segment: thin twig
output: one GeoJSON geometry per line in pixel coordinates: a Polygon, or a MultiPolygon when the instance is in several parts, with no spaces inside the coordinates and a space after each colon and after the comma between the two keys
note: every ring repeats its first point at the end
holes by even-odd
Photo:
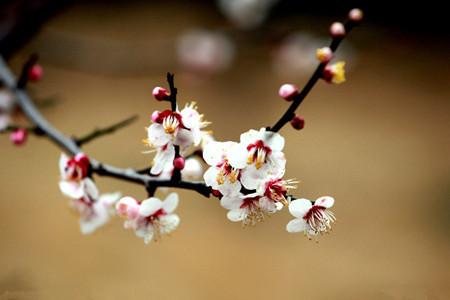
{"type": "Polygon", "coordinates": [[[129,125],[138,119],[138,115],[133,115],[133,116],[107,127],[94,129],[94,131],[84,136],[85,137],[76,138],[75,141],[77,145],[81,146],[97,138],[101,137],[105,135],[114,133],[116,131],[129,125]]]}
{"type": "MultiPolygon", "coordinates": [[[[294,97],[292,103],[287,110],[282,116],[275,124],[275,125],[267,129],[271,131],[277,132],[287,123],[295,116],[295,112],[314,86],[322,76],[322,74],[326,66],[326,63],[320,63],[308,81],[299,94],[294,97]]],[[[337,38],[333,38],[329,46],[332,51],[335,52],[343,39],[343,37],[339,37],[337,38]]],[[[358,24],[350,21],[346,21],[344,25],[346,30],[346,35],[358,24]]]]}
{"type": "MultiPolygon", "coordinates": [[[[4,84],[14,95],[17,101],[17,105],[21,108],[24,114],[33,125],[45,136],[66,152],[73,156],[82,151],[74,140],[64,135],[49,123],[41,114],[25,90],[18,87],[14,76],[1,55],[0,55],[0,79],[4,84]]],[[[148,175],[140,174],[135,169],[124,169],[101,163],[93,158],[90,158],[91,172],[100,176],[105,176],[139,184],[145,187],[151,185],[186,189],[196,191],[208,198],[211,190],[202,182],[198,182],[182,181],[176,182],[169,180],[159,180],[148,175]]],[[[24,73],[28,64],[25,64],[22,74],[24,73]]]]}

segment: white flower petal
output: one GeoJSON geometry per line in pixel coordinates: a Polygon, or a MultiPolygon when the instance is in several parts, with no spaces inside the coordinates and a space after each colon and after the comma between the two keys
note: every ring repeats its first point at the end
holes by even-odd
{"type": "Polygon", "coordinates": [[[65,178],[65,169],[69,160],[68,156],[66,154],[62,153],[61,153],[59,161],[59,166],[60,174],[62,178],[65,178]]]}
{"type": "Polygon", "coordinates": [[[314,203],[315,206],[322,206],[326,208],[331,208],[334,204],[334,198],[329,196],[325,196],[318,198],[314,203]]]}
{"type": "Polygon", "coordinates": [[[277,209],[276,203],[267,197],[261,197],[259,200],[259,204],[260,208],[269,213],[274,213],[278,210],[277,209]]]}
{"type": "Polygon", "coordinates": [[[294,219],[287,223],[286,230],[291,233],[303,232],[303,231],[307,230],[308,226],[306,222],[304,220],[300,219],[294,219]]]}
{"type": "Polygon", "coordinates": [[[78,183],[79,182],[65,181],[60,181],[59,184],[60,189],[62,193],[68,197],[75,199],[79,199],[83,197],[85,194],[82,184],[78,183]]]}
{"type": "Polygon", "coordinates": [[[303,218],[308,212],[311,209],[312,205],[311,201],[307,199],[297,199],[290,202],[289,207],[289,212],[295,217],[299,218],[303,218]]]}
{"type": "Polygon", "coordinates": [[[102,205],[102,204],[98,202],[94,204],[93,209],[93,215],[86,219],[81,218],[80,221],[80,229],[83,235],[84,234],[90,234],[94,232],[95,230],[104,225],[109,221],[109,214],[107,208],[102,205]]]}
{"type": "Polygon", "coordinates": [[[219,190],[222,195],[232,195],[238,193],[241,189],[241,183],[238,181],[233,182],[235,183],[231,183],[227,180],[222,184],[217,186],[217,190],[219,190]]]}
{"type": "Polygon", "coordinates": [[[183,177],[183,178],[190,179],[198,179],[202,175],[203,167],[201,163],[197,159],[193,158],[189,158],[185,160],[185,166],[181,173],[183,177]]]}
{"type": "Polygon", "coordinates": [[[171,232],[175,230],[178,226],[180,222],[180,219],[178,215],[174,214],[170,214],[160,217],[160,230],[161,234],[166,234],[171,232]]]}
{"type": "Polygon", "coordinates": [[[248,131],[242,134],[241,133],[240,139],[241,145],[242,143],[245,147],[256,142],[256,141],[260,139],[260,135],[258,131],[252,129],[248,131]]]}
{"type": "Polygon", "coordinates": [[[194,137],[193,132],[190,131],[192,130],[188,130],[182,128],[178,130],[176,136],[174,143],[176,145],[178,145],[182,148],[187,148],[193,145],[194,143],[194,137]]]}
{"type": "Polygon", "coordinates": [[[121,193],[120,192],[116,192],[114,193],[110,193],[102,194],[99,198],[99,203],[103,203],[101,204],[105,207],[111,207],[120,199],[121,195],[121,193]]]}
{"type": "Polygon", "coordinates": [[[167,164],[173,165],[173,161],[175,157],[175,150],[173,145],[169,143],[165,146],[158,148],[157,153],[154,158],[153,161],[153,165],[150,172],[151,174],[156,175],[160,174],[167,166],[167,164]]]}
{"type": "Polygon", "coordinates": [[[269,147],[273,151],[280,151],[284,148],[285,140],[279,133],[268,131],[264,128],[260,128],[260,134],[265,145],[269,147]]]}
{"type": "Polygon", "coordinates": [[[212,188],[217,190],[218,188],[217,177],[220,171],[218,168],[214,167],[210,167],[204,174],[203,176],[206,185],[211,187],[212,188]]]}
{"type": "Polygon", "coordinates": [[[243,194],[234,194],[236,195],[231,195],[223,196],[220,201],[221,206],[229,210],[232,210],[239,209],[243,202],[242,195],[243,194]]]}
{"type": "Polygon", "coordinates": [[[0,112],[0,131],[6,129],[10,124],[11,120],[9,115],[5,114],[0,112]]]}
{"type": "Polygon", "coordinates": [[[170,193],[163,202],[162,204],[162,208],[163,208],[165,212],[169,214],[173,212],[176,208],[178,206],[179,198],[177,193],[170,193]]]}
{"type": "Polygon", "coordinates": [[[264,166],[259,169],[256,169],[255,165],[253,164],[242,170],[240,179],[243,186],[248,189],[251,190],[257,189],[265,180],[268,175],[268,169],[267,165],[264,166]]]}
{"type": "Polygon", "coordinates": [[[236,210],[231,210],[227,213],[227,217],[230,221],[234,222],[238,222],[244,220],[246,216],[246,211],[243,209],[234,209],[236,210]]]}
{"type": "Polygon", "coordinates": [[[235,143],[231,144],[227,151],[227,157],[230,165],[235,168],[240,169],[244,168],[247,164],[248,153],[247,149],[244,145],[235,143]]]}
{"type": "Polygon", "coordinates": [[[204,148],[203,155],[203,157],[206,163],[211,166],[215,167],[220,163],[222,162],[224,155],[224,147],[223,143],[214,141],[212,141],[207,144],[204,148]]]}
{"type": "Polygon", "coordinates": [[[161,124],[157,123],[153,123],[155,124],[150,125],[147,130],[148,135],[148,139],[151,144],[155,146],[161,146],[165,145],[170,142],[171,138],[171,136],[165,132],[164,128],[161,124]]]}
{"type": "Polygon", "coordinates": [[[162,208],[162,201],[157,198],[152,197],[152,198],[147,199],[142,202],[139,209],[139,215],[145,217],[147,217],[153,214],[162,208]]]}
{"type": "Polygon", "coordinates": [[[91,178],[86,178],[82,180],[82,184],[84,189],[85,195],[91,198],[91,200],[97,200],[99,196],[99,192],[95,184],[91,178]]]}

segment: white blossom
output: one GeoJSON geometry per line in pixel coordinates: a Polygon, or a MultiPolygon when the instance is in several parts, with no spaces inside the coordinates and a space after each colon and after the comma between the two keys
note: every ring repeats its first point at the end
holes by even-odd
{"type": "Polygon", "coordinates": [[[178,195],[175,193],[170,193],[164,201],[154,197],[145,200],[139,203],[133,198],[129,197],[124,197],[117,203],[116,208],[119,215],[126,218],[124,225],[125,229],[133,229],[138,237],[143,238],[145,243],[147,244],[154,240],[156,241],[160,239],[162,235],[167,234],[173,231],[178,227],[180,221],[179,216],[173,213],[178,204],[178,195]]]}
{"type": "Polygon", "coordinates": [[[317,199],[314,203],[307,199],[297,199],[292,201],[289,205],[289,212],[296,218],[287,223],[286,230],[291,233],[303,232],[310,238],[319,234],[325,233],[331,230],[331,225],[336,219],[333,213],[329,209],[334,205],[334,199],[328,196],[324,196],[317,199]]]}

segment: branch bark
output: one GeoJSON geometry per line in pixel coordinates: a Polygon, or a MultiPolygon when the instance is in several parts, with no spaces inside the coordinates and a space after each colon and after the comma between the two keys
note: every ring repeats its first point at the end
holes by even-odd
{"type": "MultiPolygon", "coordinates": [[[[27,118],[37,129],[40,132],[64,151],[73,156],[82,151],[77,142],[62,133],[48,122],[41,114],[29,96],[27,92],[18,85],[15,77],[9,68],[2,56],[0,56],[0,79],[4,84],[15,96],[17,105],[21,108],[24,114],[27,118]]],[[[210,196],[210,189],[202,182],[160,180],[145,174],[141,174],[132,168],[124,169],[102,163],[94,158],[90,158],[91,172],[100,176],[112,177],[117,179],[142,185],[147,188],[152,185],[158,187],[170,187],[191,190],[195,191],[206,197],[210,196]]],[[[25,75],[30,64],[29,61],[24,67],[21,73],[25,75]]],[[[30,60],[36,60],[33,56],[30,60]]]]}

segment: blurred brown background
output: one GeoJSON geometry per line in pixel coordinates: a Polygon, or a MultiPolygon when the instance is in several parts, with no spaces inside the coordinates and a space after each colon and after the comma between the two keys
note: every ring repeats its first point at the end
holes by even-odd
{"type": "MultiPolygon", "coordinates": [[[[68,208],[67,201],[59,192],[57,163],[60,151],[46,140],[31,138],[25,147],[15,148],[4,135],[0,140],[1,189],[0,214],[0,299],[431,299],[450,299],[449,244],[450,221],[449,96],[448,40],[437,35],[407,32],[400,27],[375,25],[379,20],[356,29],[345,42],[342,55],[349,57],[348,83],[335,87],[320,82],[302,105],[300,112],[306,119],[306,128],[299,132],[287,126],[281,131],[287,141],[285,151],[288,161],[287,177],[301,180],[296,195],[312,199],[328,193],[336,198],[335,212],[338,218],[331,234],[320,238],[319,244],[309,241],[301,235],[288,234],[283,227],[291,218],[286,210],[253,228],[244,229],[230,222],[216,200],[203,198],[192,192],[180,190],[181,202],[178,212],[182,220],[181,226],[172,236],[147,246],[130,231],[122,230],[122,220],[116,219],[91,236],[81,236],[77,218],[68,208]]],[[[212,3],[171,1],[132,3],[82,2],[67,6],[43,25],[40,31],[19,50],[11,54],[10,63],[16,71],[31,52],[38,51],[45,71],[44,79],[30,88],[36,99],[55,98],[55,105],[42,109],[45,116],[65,133],[82,135],[97,126],[107,125],[136,113],[140,115],[139,122],[113,135],[97,140],[84,149],[89,155],[118,166],[142,168],[150,164],[151,156],[141,154],[144,148],[141,142],[152,111],[162,106],[151,98],[151,87],[164,84],[165,72],[175,71],[181,104],[195,99],[219,140],[238,140],[239,134],[249,129],[272,125],[288,106],[277,95],[278,86],[287,81],[301,85],[310,75],[306,61],[303,72],[279,73],[273,67],[280,40],[291,31],[299,30],[326,39],[327,28],[334,16],[318,17],[304,13],[295,13],[278,18],[269,18],[259,29],[243,30],[231,25],[212,3]],[[178,36],[192,27],[226,32],[234,43],[234,59],[225,70],[205,74],[186,69],[177,60],[176,48],[178,36]]],[[[99,187],[105,192],[118,190],[142,198],[146,196],[143,188],[110,179],[98,178],[99,187]]]]}

